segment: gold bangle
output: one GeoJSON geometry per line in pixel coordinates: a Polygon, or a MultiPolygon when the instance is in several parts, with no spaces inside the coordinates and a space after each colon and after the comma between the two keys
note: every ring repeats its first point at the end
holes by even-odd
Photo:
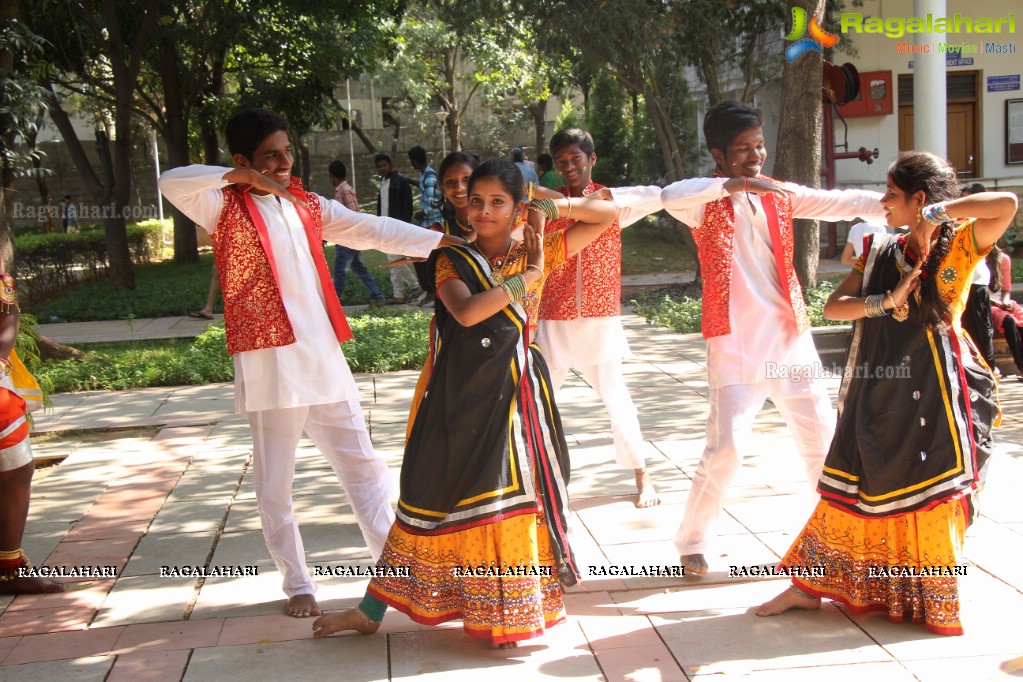
{"type": "Polygon", "coordinates": [[[535,194],[535,183],[529,181],[526,185],[526,191],[527,201],[533,201],[535,194]]]}
{"type": "Polygon", "coordinates": [[[536,270],[540,274],[541,280],[544,275],[543,269],[537,265],[532,263],[528,263],[526,267],[527,272],[531,268],[536,270]]]}
{"type": "Polygon", "coordinates": [[[568,203],[568,209],[567,213],[565,217],[566,220],[570,218],[572,211],[572,206],[571,197],[570,195],[567,199],[568,203]]]}

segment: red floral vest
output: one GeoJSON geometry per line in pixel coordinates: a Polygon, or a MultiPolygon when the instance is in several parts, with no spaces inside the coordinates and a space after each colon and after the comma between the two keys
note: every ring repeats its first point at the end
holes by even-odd
{"type": "MultiPolygon", "coordinates": [[[[704,221],[691,231],[697,246],[703,281],[702,304],[702,331],[705,338],[730,334],[729,308],[735,221],[734,208],[730,195],[706,204],[704,221]]],[[[791,199],[786,194],[764,194],[761,198],[769,227],[775,262],[782,287],[787,293],[793,314],[792,322],[800,333],[810,328],[810,323],[798,278],[793,265],[794,235],[791,214],[791,199]]]]}
{"type": "MultiPolygon", "coordinates": [[[[568,259],[564,265],[550,272],[545,281],[539,312],[539,320],[570,320],[582,317],[604,317],[619,316],[621,308],[621,231],[617,222],[574,257],[568,259]]],[[[566,229],[577,221],[560,218],[548,224],[546,230],[550,232],[566,229]]],[[[591,182],[583,191],[584,197],[604,186],[591,182]]],[[[558,190],[566,196],[570,196],[569,188],[563,187],[558,190]]]]}
{"type": "MultiPolygon", "coordinates": [[[[269,240],[260,215],[258,220],[262,228],[258,228],[246,205],[247,187],[232,186],[223,188],[224,203],[217,226],[212,236],[224,303],[225,324],[229,354],[289,345],[295,342],[296,338],[281,297],[269,240]]],[[[310,248],[320,279],[328,313],[340,343],[353,338],[330,280],[322,248],[310,248]]],[[[322,217],[317,195],[303,190],[299,178],[292,177],[289,191],[305,200],[311,218],[312,238],[319,247],[322,234],[322,217]]]]}

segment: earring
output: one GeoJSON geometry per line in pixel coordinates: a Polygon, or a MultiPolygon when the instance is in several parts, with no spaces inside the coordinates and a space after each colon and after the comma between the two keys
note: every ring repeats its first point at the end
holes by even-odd
{"type": "Polygon", "coordinates": [[[520,228],[524,225],[524,217],[520,212],[516,217],[514,224],[515,229],[520,228]]]}

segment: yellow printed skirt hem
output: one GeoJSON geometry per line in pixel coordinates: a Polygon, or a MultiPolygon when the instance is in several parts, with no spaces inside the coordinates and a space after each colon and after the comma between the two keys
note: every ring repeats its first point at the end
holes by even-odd
{"type": "Polygon", "coordinates": [[[464,630],[471,636],[489,639],[495,644],[539,637],[545,629],[563,620],[565,615],[563,600],[547,529],[541,514],[527,513],[490,524],[438,535],[414,535],[393,524],[377,566],[389,569],[387,577],[373,577],[368,590],[370,594],[422,624],[437,624],[461,617],[464,630]]]}
{"type": "Polygon", "coordinates": [[[859,517],[821,499],[807,523],[782,560],[780,566],[794,568],[824,567],[813,576],[810,570],[800,571],[800,577],[792,579],[795,585],[809,594],[839,601],[855,612],[884,611],[894,623],[909,620],[940,634],[962,635],[957,576],[961,572],[960,560],[967,521],[963,499],[955,499],[923,511],[887,518],[859,517]]]}

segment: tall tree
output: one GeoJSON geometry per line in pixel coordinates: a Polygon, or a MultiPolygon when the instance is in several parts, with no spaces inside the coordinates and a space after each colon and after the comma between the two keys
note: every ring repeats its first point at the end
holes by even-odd
{"type": "Polygon", "coordinates": [[[103,221],[112,284],[117,288],[134,289],[134,275],[128,247],[126,222],[131,196],[133,123],[136,87],[145,54],[160,16],[160,0],[129,2],[125,0],[51,0],[34,17],[34,26],[50,43],[47,55],[49,67],[40,77],[47,92],[49,112],[66,145],[86,189],[95,204],[104,208],[103,221]],[[99,169],[91,162],[68,114],[61,106],[61,86],[88,94],[97,103],[96,144],[99,169]]]}
{"type": "Polygon", "coordinates": [[[24,140],[33,135],[38,126],[38,111],[43,94],[33,82],[30,70],[33,62],[43,51],[43,42],[19,20],[20,4],[19,0],[3,0],[0,4],[0,180],[0,257],[8,271],[13,272],[16,266],[13,250],[13,215],[16,193],[16,177],[33,161],[33,157],[19,152],[15,144],[19,139],[24,140]]]}
{"type": "MultiPolygon", "coordinates": [[[[773,173],[777,178],[811,187],[819,187],[822,146],[822,58],[819,52],[809,52],[794,62],[786,63],[783,72],[783,93],[773,173]]],[[[794,221],[795,240],[794,265],[803,289],[815,288],[820,246],[819,222],[815,220],[800,219],[794,221]]],[[[788,0],[789,9],[800,7],[810,16],[823,17],[825,0],[788,0]]]]}

